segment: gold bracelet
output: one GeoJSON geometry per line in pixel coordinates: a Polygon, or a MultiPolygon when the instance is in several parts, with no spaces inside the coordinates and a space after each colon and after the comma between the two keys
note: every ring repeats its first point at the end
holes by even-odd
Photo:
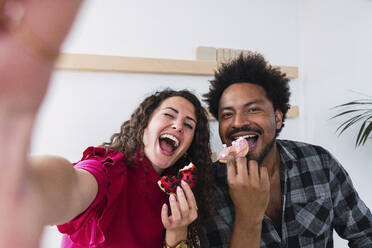
{"type": "Polygon", "coordinates": [[[171,246],[167,244],[165,240],[164,239],[164,244],[163,248],[189,248],[188,243],[188,241],[187,240],[183,240],[178,243],[174,246],[171,246]]]}

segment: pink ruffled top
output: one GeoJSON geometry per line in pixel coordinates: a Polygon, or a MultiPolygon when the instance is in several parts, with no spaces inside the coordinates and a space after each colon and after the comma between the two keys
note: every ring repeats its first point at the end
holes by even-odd
{"type": "Polygon", "coordinates": [[[58,226],[59,231],[63,233],[61,248],[80,248],[85,247],[98,248],[102,247],[109,248],[136,248],[143,247],[150,248],[152,247],[157,248],[161,247],[164,228],[161,219],[161,207],[167,200],[165,193],[161,191],[157,184],[157,182],[160,178],[147,159],[140,160],[138,156],[134,167],[127,167],[124,162],[124,155],[115,151],[99,147],[89,147],[84,151],[83,158],[73,166],[89,171],[96,178],[98,185],[98,192],[95,199],[88,209],[71,221],[65,224],[58,226]]]}

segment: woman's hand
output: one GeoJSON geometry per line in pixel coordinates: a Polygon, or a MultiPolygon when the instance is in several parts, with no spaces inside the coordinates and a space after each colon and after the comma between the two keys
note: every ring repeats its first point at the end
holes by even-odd
{"type": "Polygon", "coordinates": [[[171,214],[172,215],[168,216],[168,207],[165,203],[162,209],[161,216],[163,224],[166,229],[166,233],[165,240],[168,245],[173,246],[182,240],[187,240],[187,229],[188,225],[192,223],[198,217],[197,206],[195,198],[193,193],[189,185],[185,182],[181,181],[182,188],[177,186],[177,195],[171,194],[169,200],[171,210],[171,214]]]}
{"type": "Polygon", "coordinates": [[[33,114],[35,115],[47,89],[50,77],[54,67],[54,61],[61,45],[70,28],[82,0],[71,0],[67,1],[59,0],[48,1],[38,0],[0,0],[0,111],[8,110],[12,114],[33,114]]]}
{"type": "Polygon", "coordinates": [[[40,193],[34,189],[37,187],[28,163],[27,158],[34,121],[39,107],[45,94],[54,65],[54,60],[60,46],[68,32],[80,5],[82,0],[0,0],[0,172],[0,247],[38,247],[44,221],[40,193]]]}

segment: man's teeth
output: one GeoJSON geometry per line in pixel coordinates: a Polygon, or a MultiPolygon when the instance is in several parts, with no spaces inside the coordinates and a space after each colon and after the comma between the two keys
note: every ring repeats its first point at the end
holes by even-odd
{"type": "Polygon", "coordinates": [[[256,135],[245,135],[243,136],[235,137],[235,140],[242,139],[254,138],[258,136],[256,135]]]}
{"type": "Polygon", "coordinates": [[[174,140],[174,147],[176,147],[176,149],[179,145],[179,141],[175,136],[168,134],[164,134],[159,137],[161,138],[167,138],[172,140],[173,142],[174,140]]]}

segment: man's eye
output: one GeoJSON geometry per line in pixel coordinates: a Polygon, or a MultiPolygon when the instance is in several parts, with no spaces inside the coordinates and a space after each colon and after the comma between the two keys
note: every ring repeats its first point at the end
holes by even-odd
{"type": "Polygon", "coordinates": [[[254,112],[259,111],[259,108],[253,107],[255,108],[251,108],[250,107],[249,112],[254,112]]]}
{"type": "Polygon", "coordinates": [[[228,118],[232,116],[232,113],[224,113],[220,116],[223,118],[228,118]]]}

